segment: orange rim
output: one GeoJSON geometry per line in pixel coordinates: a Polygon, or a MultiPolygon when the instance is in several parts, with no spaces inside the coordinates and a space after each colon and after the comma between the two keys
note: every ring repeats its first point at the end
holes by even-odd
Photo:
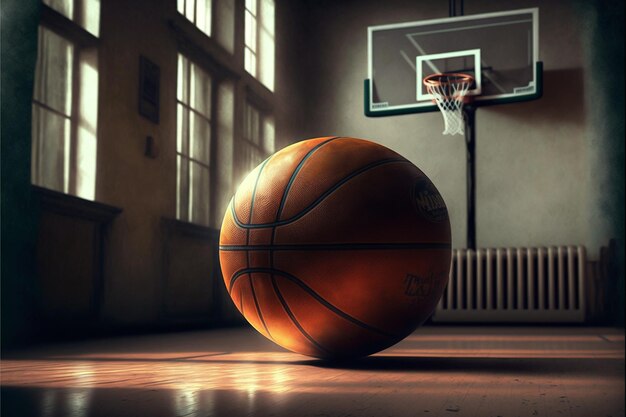
{"type": "MultiPolygon", "coordinates": [[[[435,73],[424,78],[422,83],[426,86],[430,93],[430,88],[439,86],[444,85],[449,85],[453,83],[461,83],[471,85],[474,81],[474,77],[468,74],[462,73],[435,73]]],[[[470,95],[464,95],[462,98],[463,103],[467,104],[473,101],[473,97],[470,95]]],[[[436,99],[433,98],[433,103],[436,103],[436,99]]],[[[445,96],[448,98],[454,96],[445,96]]]]}
{"type": "Polygon", "coordinates": [[[429,86],[437,86],[454,83],[466,83],[470,84],[475,80],[471,75],[462,73],[437,73],[425,77],[423,81],[424,85],[429,86]]]}

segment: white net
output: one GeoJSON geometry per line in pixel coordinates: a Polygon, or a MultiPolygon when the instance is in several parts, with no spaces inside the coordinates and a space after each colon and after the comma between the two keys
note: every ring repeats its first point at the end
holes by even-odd
{"type": "Polygon", "coordinates": [[[436,74],[435,76],[427,77],[424,81],[428,91],[434,98],[438,107],[443,115],[445,127],[443,134],[453,135],[458,134],[463,135],[465,126],[462,108],[463,110],[464,99],[469,88],[472,83],[472,77],[467,75],[445,74],[436,74]]]}

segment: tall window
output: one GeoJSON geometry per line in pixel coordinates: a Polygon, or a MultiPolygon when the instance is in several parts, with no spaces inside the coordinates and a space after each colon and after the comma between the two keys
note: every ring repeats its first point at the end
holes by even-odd
{"type": "Polygon", "coordinates": [[[275,5],[274,0],[245,0],[245,16],[244,23],[245,27],[244,50],[244,64],[245,70],[258,79],[272,92],[274,89],[274,70],[275,48],[275,5]]]}
{"type": "Polygon", "coordinates": [[[98,9],[94,9],[93,1],[49,1],[50,9],[45,8],[42,13],[42,24],[39,28],[38,56],[35,77],[32,112],[32,154],[31,177],[34,184],[91,200],[95,199],[97,127],[98,69],[96,44],[98,40],[85,29],[98,33],[98,9]],[[82,23],[81,26],[55,17],[58,13],[82,23]],[[48,28],[47,21],[56,18],[55,32],[48,28]]]}
{"type": "Polygon", "coordinates": [[[33,113],[32,117],[33,129],[33,179],[36,184],[63,192],[69,192],[69,184],[72,108],[72,88],[74,53],[74,44],[44,27],[40,27],[38,57],[33,102],[33,113]]]}
{"type": "Polygon", "coordinates": [[[177,218],[185,221],[210,226],[211,160],[211,152],[212,120],[211,114],[212,90],[212,78],[210,74],[179,53],[178,58],[177,106],[177,218]]]}
{"type": "Polygon", "coordinates": [[[271,116],[263,114],[255,105],[247,100],[244,107],[244,125],[242,142],[238,148],[240,153],[239,160],[239,166],[243,176],[258,165],[261,161],[274,152],[274,125],[271,116]]]}
{"type": "Polygon", "coordinates": [[[196,27],[207,35],[211,37],[212,0],[177,0],[177,11],[184,16],[190,21],[195,24],[196,27]]]}

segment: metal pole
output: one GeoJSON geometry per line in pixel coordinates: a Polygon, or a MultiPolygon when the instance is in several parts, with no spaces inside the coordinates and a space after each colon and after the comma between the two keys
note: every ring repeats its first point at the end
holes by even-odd
{"type": "Polygon", "coordinates": [[[467,249],[476,249],[476,216],[475,193],[475,186],[476,182],[475,173],[475,145],[476,141],[475,130],[475,114],[476,108],[470,104],[464,106],[465,139],[466,141],[467,192],[467,249]]]}

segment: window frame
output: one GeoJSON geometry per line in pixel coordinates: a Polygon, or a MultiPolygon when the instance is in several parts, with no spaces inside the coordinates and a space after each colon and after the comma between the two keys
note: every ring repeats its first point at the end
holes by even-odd
{"type": "MultiPolygon", "coordinates": [[[[210,77],[211,93],[209,100],[209,117],[196,110],[189,104],[183,102],[176,96],[176,129],[178,133],[178,106],[183,106],[189,116],[193,113],[209,123],[210,138],[208,143],[209,155],[208,164],[191,156],[191,117],[188,118],[186,137],[186,143],[189,155],[185,155],[178,150],[178,144],[175,151],[176,159],[176,220],[206,227],[210,227],[214,223],[216,199],[215,197],[217,181],[216,175],[217,133],[217,122],[216,118],[217,104],[217,89],[221,78],[212,66],[204,64],[193,58],[193,54],[186,53],[178,49],[177,58],[181,56],[188,60],[187,71],[187,99],[191,101],[191,71],[192,64],[197,66],[210,77]],[[207,197],[208,215],[207,224],[195,222],[192,215],[191,186],[191,163],[197,163],[207,169],[209,174],[209,191],[207,197]],[[180,169],[177,158],[184,158],[188,160],[187,179],[187,212],[185,217],[181,216],[179,181],[180,169]]],[[[178,83],[178,62],[176,82],[178,83]]]]}
{"type": "MultiPolygon", "coordinates": [[[[40,30],[45,29],[60,37],[72,45],[71,72],[70,114],[67,115],[32,97],[32,109],[36,106],[69,120],[69,140],[67,153],[64,157],[63,190],[53,189],[53,190],[67,194],[78,196],[77,177],[79,171],[77,151],[78,141],[78,122],[81,92],[80,79],[80,55],[83,50],[92,49],[99,51],[99,39],[84,28],[74,20],[70,19],[58,11],[47,5],[42,3],[40,20],[38,26],[38,48],[40,47],[39,42],[42,38],[40,30]],[[67,183],[65,183],[65,172],[67,172],[67,183]]],[[[38,186],[43,186],[40,180],[43,174],[39,171],[41,166],[42,142],[38,140],[32,143],[33,148],[31,166],[31,183],[38,186]]],[[[73,15],[77,16],[79,5],[74,4],[73,15]]],[[[98,112],[101,107],[97,102],[98,112]]],[[[31,130],[31,142],[33,133],[31,130]]],[[[41,51],[38,49],[38,56],[41,51]]]]}
{"type": "Polygon", "coordinates": [[[208,33],[198,26],[197,22],[198,18],[198,0],[177,0],[176,5],[176,10],[177,14],[190,23],[190,24],[204,35],[210,38],[214,38],[215,20],[215,10],[214,5],[215,0],[204,0],[206,4],[210,4],[210,14],[208,22],[208,33]],[[186,14],[187,10],[187,3],[192,1],[194,5],[193,10],[193,20],[189,19],[186,14]],[[181,2],[183,13],[178,9],[181,2]]]}
{"type": "Polygon", "coordinates": [[[276,45],[276,29],[275,25],[276,15],[276,0],[268,0],[273,2],[273,15],[271,19],[273,23],[272,31],[271,35],[272,39],[272,73],[273,79],[270,81],[265,79],[264,69],[263,65],[269,50],[263,47],[263,43],[264,31],[268,22],[268,17],[263,13],[264,5],[264,0],[243,0],[243,49],[243,63],[244,71],[261,85],[265,89],[274,95],[275,85],[276,55],[275,51],[276,45]],[[254,22],[254,51],[248,45],[246,19],[249,12],[254,22]],[[247,67],[247,50],[254,58],[254,67],[252,73],[247,67]],[[248,8],[246,3],[249,1],[254,4],[255,12],[248,8]]]}
{"type": "MultiPolygon", "coordinates": [[[[230,53],[222,46],[217,38],[218,24],[215,20],[217,15],[216,2],[212,2],[212,26],[215,36],[210,36],[201,31],[174,6],[169,25],[173,38],[177,45],[176,54],[180,54],[209,73],[213,79],[211,103],[212,112],[211,121],[211,160],[209,202],[209,229],[219,229],[217,222],[223,214],[216,211],[221,207],[220,200],[221,193],[234,194],[241,178],[250,169],[241,167],[246,162],[239,147],[244,139],[245,107],[247,99],[259,110],[260,118],[259,124],[263,143],[265,143],[265,121],[270,118],[275,128],[275,93],[245,69],[244,61],[245,39],[245,0],[234,0],[235,7],[233,41],[235,45],[234,52],[230,53]],[[218,105],[220,87],[224,81],[233,84],[232,132],[231,155],[228,179],[230,189],[224,189],[222,182],[224,175],[218,179],[219,172],[225,166],[217,159],[222,139],[218,127],[219,121],[215,110],[218,105]]],[[[196,227],[205,227],[206,225],[190,222],[179,216],[178,184],[173,190],[175,208],[174,212],[176,221],[187,223],[196,227]]],[[[268,151],[263,145],[262,149],[264,158],[275,150],[268,151]]],[[[178,174],[178,164],[175,160],[176,177],[178,174]]],[[[177,98],[173,102],[177,106],[179,102],[177,98]]],[[[260,42],[257,33],[257,43],[260,42]]],[[[276,141],[274,136],[274,150],[276,141]]],[[[260,3],[256,0],[258,8],[260,3]]]]}
{"type": "Polygon", "coordinates": [[[258,77],[259,75],[259,42],[259,12],[260,0],[249,0],[249,1],[254,3],[256,9],[254,13],[247,6],[247,0],[244,0],[244,40],[243,44],[244,64],[244,70],[257,80],[260,81],[258,77]],[[254,41],[254,50],[249,47],[247,41],[247,34],[248,32],[246,24],[246,20],[248,13],[251,15],[254,23],[254,29],[253,33],[254,41]],[[250,72],[246,66],[246,53],[248,49],[254,58],[253,72],[250,72]]]}
{"type": "Polygon", "coordinates": [[[252,167],[246,165],[248,161],[243,160],[243,156],[235,162],[236,168],[240,173],[240,175],[252,169],[266,158],[275,152],[275,145],[273,149],[268,149],[266,145],[266,139],[265,123],[269,117],[273,117],[273,113],[265,104],[262,100],[257,97],[249,90],[243,102],[242,120],[242,131],[238,141],[235,143],[255,149],[261,156],[260,160],[252,167]],[[247,137],[248,110],[251,108],[255,110],[258,116],[257,122],[258,134],[258,143],[251,138],[247,137]]]}

